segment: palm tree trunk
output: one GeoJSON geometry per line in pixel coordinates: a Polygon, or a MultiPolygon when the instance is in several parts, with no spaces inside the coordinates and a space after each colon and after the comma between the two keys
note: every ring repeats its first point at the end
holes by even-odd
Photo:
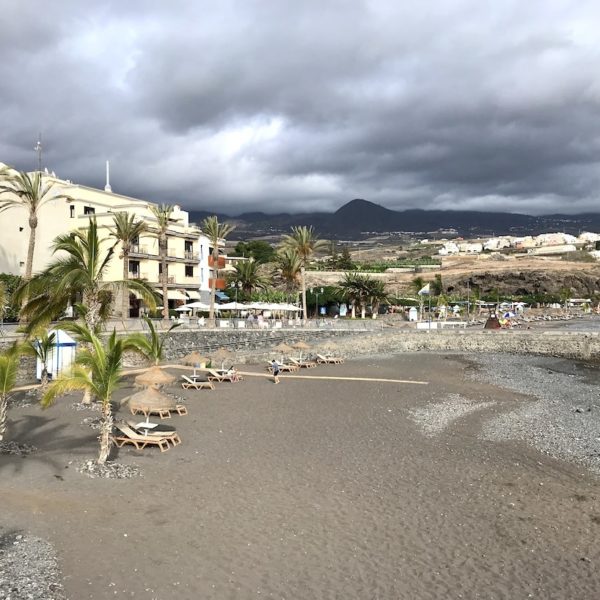
{"type": "MultiPolygon", "coordinates": [[[[129,307],[130,303],[129,298],[129,289],[126,284],[122,290],[123,297],[122,302],[122,318],[125,319],[129,318],[129,307]]],[[[123,281],[127,282],[129,277],[129,264],[128,266],[129,252],[123,248],[123,281]]]]}
{"type": "Polygon", "coordinates": [[[307,312],[306,289],[305,269],[304,265],[301,269],[301,275],[302,297],[303,319],[303,323],[307,323],[307,312]]]}
{"type": "Polygon", "coordinates": [[[102,413],[103,419],[100,428],[100,434],[99,438],[100,444],[100,451],[98,459],[98,464],[104,464],[107,460],[109,456],[111,447],[111,434],[113,426],[113,422],[112,409],[110,401],[106,400],[103,402],[102,413]]]}
{"type": "Polygon", "coordinates": [[[169,320],[168,295],[168,290],[167,286],[168,282],[167,263],[166,259],[167,253],[167,239],[165,234],[159,241],[161,262],[162,268],[161,278],[163,298],[163,320],[169,320]]]}
{"type": "MultiPolygon", "coordinates": [[[[215,323],[215,314],[216,292],[216,281],[219,273],[218,268],[218,251],[213,251],[212,257],[213,259],[213,270],[214,268],[213,276],[211,280],[211,291],[209,311],[209,320],[214,327],[215,323]]],[[[217,240],[214,245],[216,250],[218,241],[217,240]]]]}
{"type": "MultiPolygon", "coordinates": [[[[86,325],[90,331],[95,331],[100,322],[100,314],[101,304],[98,300],[95,294],[91,293],[91,294],[84,296],[84,303],[87,307],[87,311],[84,318],[86,325]]],[[[90,405],[92,402],[92,395],[89,389],[85,389],[83,398],[82,399],[82,404],[90,405]]]]}
{"type": "Polygon", "coordinates": [[[6,395],[0,395],[0,441],[4,440],[4,434],[5,434],[7,418],[8,398],[6,395]]]}
{"type": "Polygon", "coordinates": [[[361,304],[361,319],[365,319],[366,315],[366,304],[362,303],[361,304]]]}
{"type": "Polygon", "coordinates": [[[29,220],[30,233],[29,237],[27,258],[26,261],[25,278],[28,282],[32,276],[33,264],[33,260],[35,247],[36,235],[36,230],[38,222],[36,215],[30,215],[29,220]]]}
{"type": "Polygon", "coordinates": [[[352,301],[351,306],[351,318],[354,319],[356,318],[356,305],[354,301],[352,301]]]}

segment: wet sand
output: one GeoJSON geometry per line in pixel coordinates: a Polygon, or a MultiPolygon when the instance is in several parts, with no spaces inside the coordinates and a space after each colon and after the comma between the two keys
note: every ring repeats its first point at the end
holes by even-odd
{"type": "Polygon", "coordinates": [[[598,534],[600,530],[599,480],[582,467],[548,457],[521,442],[483,440],[479,434],[485,421],[532,399],[465,377],[466,361],[434,355],[413,354],[384,359],[363,359],[310,370],[307,375],[341,375],[430,381],[426,386],[393,383],[282,378],[279,386],[266,379],[249,377],[239,384],[218,384],[216,391],[172,391],[187,398],[189,415],[172,417],[184,443],[162,455],[158,450],[119,449],[115,454],[120,463],[140,465],[144,477],[124,480],[92,480],[75,472],[75,463],[97,456],[96,432],[80,422],[94,413],[73,410],[68,397],[44,413],[36,406],[12,409],[9,414],[10,438],[37,446],[41,450],[25,458],[1,455],[0,528],[40,536],[55,545],[68,598],[220,599],[262,597],[284,599],[506,598],[595,599],[600,589],[598,534]],[[447,426],[427,435],[414,420],[415,411],[455,394],[482,406],[450,420],[447,426]]]}

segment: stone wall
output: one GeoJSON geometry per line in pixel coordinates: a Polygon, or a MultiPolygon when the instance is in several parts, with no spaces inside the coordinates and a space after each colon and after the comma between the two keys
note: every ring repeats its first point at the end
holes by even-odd
{"type": "MultiPolygon", "coordinates": [[[[421,332],[395,329],[391,327],[377,332],[362,331],[310,330],[225,330],[175,331],[170,334],[165,342],[165,362],[175,363],[194,349],[210,357],[211,353],[222,347],[230,350],[235,356],[231,360],[237,364],[260,363],[270,357],[273,348],[282,342],[291,345],[302,340],[318,351],[320,345],[333,342],[341,355],[349,357],[366,356],[372,354],[399,354],[405,352],[520,353],[590,360],[600,360],[600,334],[580,332],[540,331],[512,331],[462,330],[421,332]]],[[[19,384],[33,383],[35,374],[35,359],[25,356],[21,361],[19,384]]],[[[135,355],[129,355],[126,361],[127,366],[142,365],[143,361],[135,355]]],[[[7,346],[7,342],[0,339],[0,349],[7,346]]]]}

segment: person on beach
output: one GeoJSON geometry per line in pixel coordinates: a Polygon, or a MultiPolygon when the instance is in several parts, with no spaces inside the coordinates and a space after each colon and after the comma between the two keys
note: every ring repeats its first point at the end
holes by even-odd
{"type": "Polygon", "coordinates": [[[274,382],[275,384],[279,384],[280,380],[279,379],[280,369],[279,365],[275,359],[273,359],[271,363],[271,366],[273,374],[274,382]]]}

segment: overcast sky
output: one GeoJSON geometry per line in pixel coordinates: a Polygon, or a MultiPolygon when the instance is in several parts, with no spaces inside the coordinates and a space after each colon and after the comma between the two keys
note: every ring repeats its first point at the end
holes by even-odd
{"type": "Polygon", "coordinates": [[[582,0],[414,0],[276,0],[162,1],[0,0],[4,25],[0,37],[0,161],[28,170],[36,168],[35,143],[40,130],[43,137],[43,166],[74,182],[103,187],[105,159],[110,159],[112,191],[193,208],[236,214],[243,211],[292,212],[336,209],[353,198],[363,198],[393,208],[489,209],[531,213],[600,211],[600,3],[582,0]]]}

